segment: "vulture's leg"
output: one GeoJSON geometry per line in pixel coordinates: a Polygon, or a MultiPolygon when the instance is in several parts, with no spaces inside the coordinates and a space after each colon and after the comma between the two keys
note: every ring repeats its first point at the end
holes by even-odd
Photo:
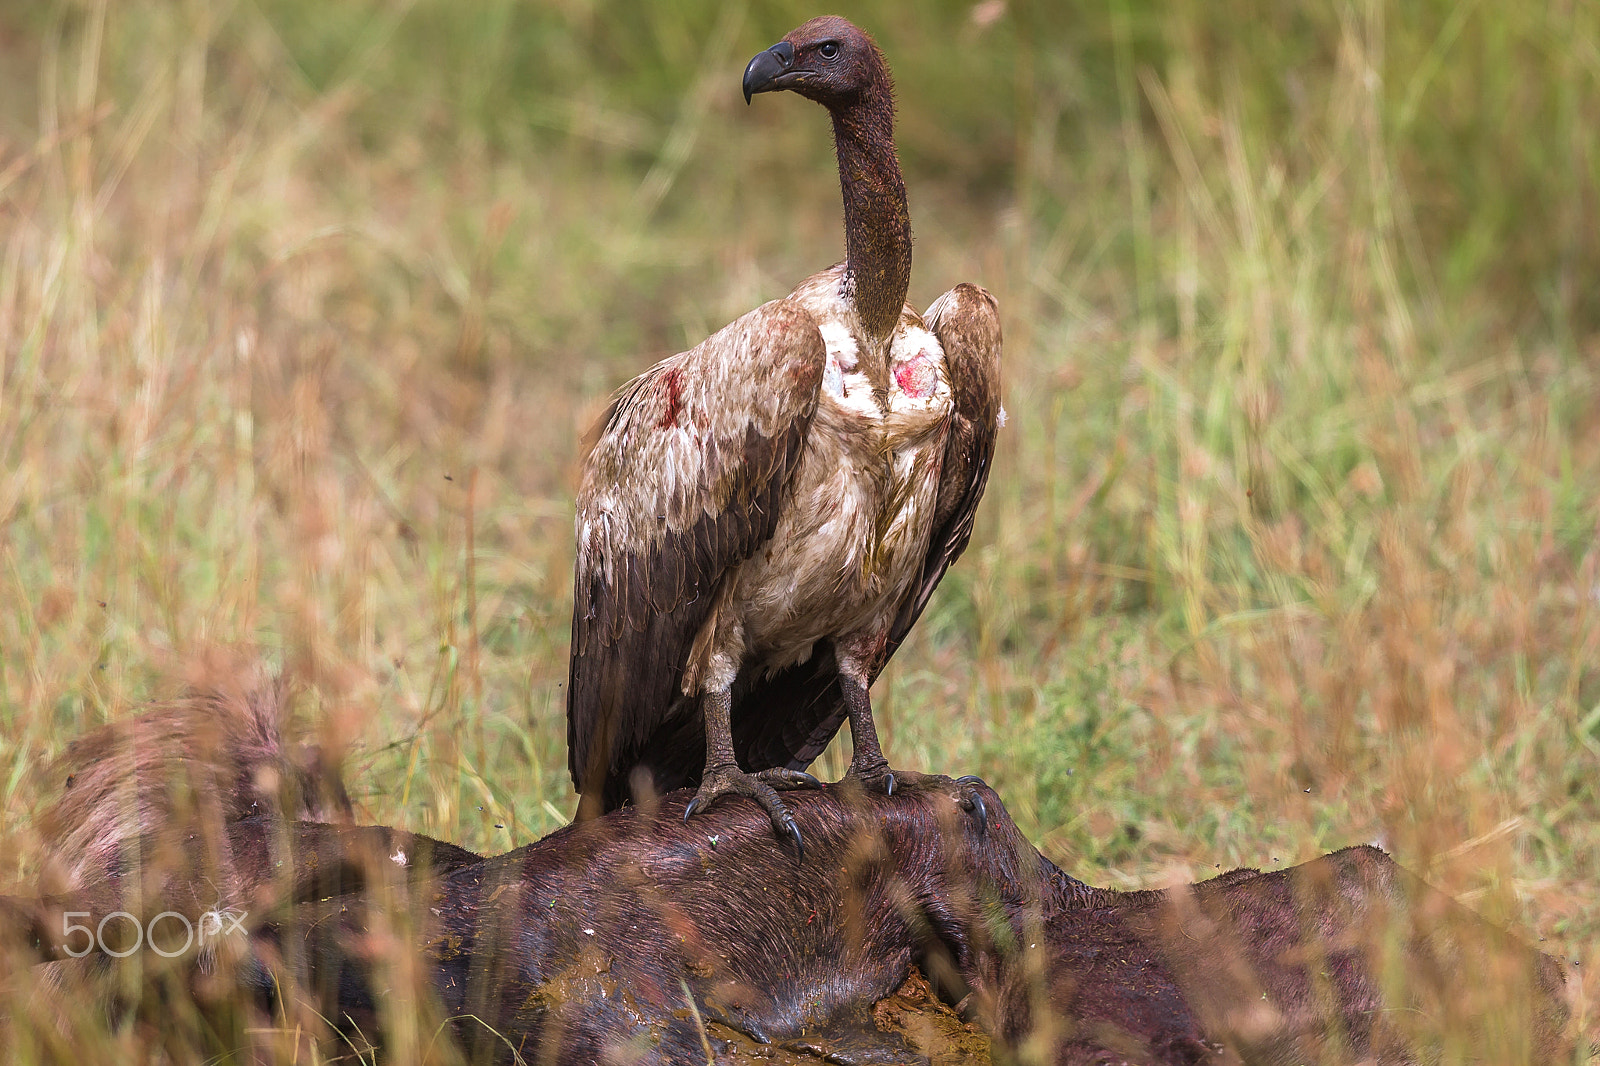
{"type": "Polygon", "coordinates": [[[870,700],[866,686],[858,680],[842,675],[839,680],[851,728],[853,753],[848,775],[867,788],[892,795],[897,785],[896,775],[882,753],[871,711],[870,700]]]}
{"type": "Polygon", "coordinates": [[[792,840],[803,859],[803,841],[795,820],[776,791],[821,787],[821,782],[808,773],[784,768],[771,768],[752,774],[739,769],[733,751],[731,728],[731,691],[725,688],[705,692],[700,699],[705,720],[706,758],[700,789],[685,809],[684,820],[708,808],[719,797],[727,793],[749,796],[766,810],[777,833],[792,840]]]}
{"type": "Polygon", "coordinates": [[[948,793],[961,809],[973,814],[981,831],[987,827],[986,803],[972,785],[984,783],[977,777],[965,777],[952,781],[945,776],[892,770],[882,752],[872,715],[868,690],[860,681],[841,674],[839,678],[851,727],[854,754],[846,778],[868,789],[891,795],[899,788],[931,788],[948,793]]]}

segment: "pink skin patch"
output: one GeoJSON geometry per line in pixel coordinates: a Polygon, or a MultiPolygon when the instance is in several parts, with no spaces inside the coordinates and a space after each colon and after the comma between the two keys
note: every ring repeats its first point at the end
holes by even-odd
{"type": "Polygon", "coordinates": [[[903,393],[912,398],[923,398],[931,394],[937,383],[936,371],[930,359],[923,353],[919,352],[916,356],[903,362],[897,363],[893,369],[893,374],[896,384],[903,393]]]}

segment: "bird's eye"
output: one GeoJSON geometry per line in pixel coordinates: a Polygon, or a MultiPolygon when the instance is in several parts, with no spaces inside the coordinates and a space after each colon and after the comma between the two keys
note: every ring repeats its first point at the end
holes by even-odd
{"type": "Polygon", "coordinates": [[[818,53],[822,59],[829,61],[835,60],[840,52],[839,45],[835,42],[829,41],[821,44],[818,49],[818,53]]]}

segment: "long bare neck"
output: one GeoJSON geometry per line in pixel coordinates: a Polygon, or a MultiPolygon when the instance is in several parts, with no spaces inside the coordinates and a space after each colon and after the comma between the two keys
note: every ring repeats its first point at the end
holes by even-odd
{"type": "Polygon", "coordinates": [[[832,110],[836,151],[844,206],[847,272],[853,286],[853,300],[862,326],[879,349],[898,323],[909,288],[912,253],[912,240],[905,187],[894,148],[892,91],[887,85],[866,90],[851,104],[832,110]]]}

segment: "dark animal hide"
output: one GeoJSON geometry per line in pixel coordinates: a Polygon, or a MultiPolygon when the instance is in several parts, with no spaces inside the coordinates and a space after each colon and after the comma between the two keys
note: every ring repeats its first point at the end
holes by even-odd
{"type": "Polygon", "coordinates": [[[270,675],[259,663],[219,648],[191,665],[194,682],[182,696],[146,704],[138,714],[99,728],[73,741],[47,771],[54,801],[38,820],[50,864],[41,881],[44,891],[74,888],[117,873],[122,864],[141,860],[123,854],[126,844],[142,840],[170,851],[198,830],[206,847],[214,853],[225,825],[255,816],[324,821],[347,821],[353,812],[340,777],[338,760],[320,747],[294,738],[290,720],[294,683],[290,678],[270,675]]]}
{"type": "MultiPolygon", "coordinates": [[[[487,859],[391,830],[241,821],[229,829],[234,894],[262,907],[205,980],[232,979],[233,997],[208,987],[206,1002],[232,1002],[241,988],[279,1019],[342,1019],[344,1041],[378,1033],[380,1015],[411,973],[415,1023],[428,1033],[448,1019],[470,1062],[729,1062],[812,1054],[838,1062],[984,1062],[983,1038],[926,997],[917,1005],[915,966],[1006,1054],[1059,1063],[1250,1063],[1471,1061],[1559,1061],[1566,1045],[1560,967],[1422,885],[1373,847],[1350,848],[1285,872],[1237,871],[1200,884],[1161,892],[1113,893],[1075,881],[1032,849],[988,789],[989,829],[982,833],[942,789],[885,797],[833,787],[796,796],[792,808],[808,840],[804,862],[772,836],[767,819],[749,804],[722,804],[685,827],[686,791],[565,829],[515,852],[487,859]]],[[[134,909],[126,883],[106,882],[69,896],[0,904],[5,932],[45,957],[61,957],[60,911],[134,909]]],[[[149,908],[188,911],[211,903],[168,879],[138,892],[149,908]]]]}

